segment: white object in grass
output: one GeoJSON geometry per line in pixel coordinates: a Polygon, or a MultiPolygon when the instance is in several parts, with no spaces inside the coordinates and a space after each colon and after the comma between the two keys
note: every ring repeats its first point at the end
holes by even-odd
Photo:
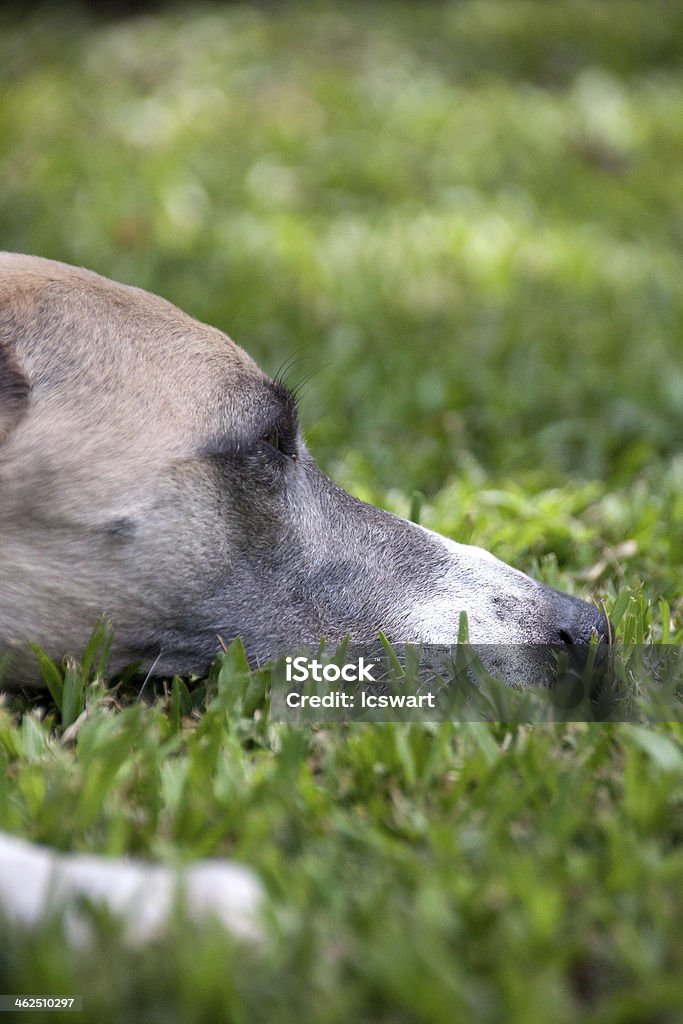
{"type": "Polygon", "coordinates": [[[263,889],[255,874],[246,867],[223,860],[203,860],[182,869],[148,863],[138,859],[60,853],[48,848],[0,832],[0,911],[8,921],[29,926],[38,924],[50,913],[65,908],[67,934],[77,945],[87,940],[89,928],[78,906],[85,902],[102,906],[122,920],[126,940],[135,943],[161,936],[178,906],[183,906],[194,920],[215,918],[236,938],[254,941],[260,938],[259,914],[263,901],[263,889]]]}

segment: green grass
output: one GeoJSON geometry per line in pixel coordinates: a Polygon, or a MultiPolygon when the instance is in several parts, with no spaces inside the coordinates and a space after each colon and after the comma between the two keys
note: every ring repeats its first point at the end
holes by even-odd
{"type": "MultiPolygon", "coordinates": [[[[271,372],[296,353],[293,382],[315,370],[301,409],[308,442],[324,468],[352,492],[462,541],[479,544],[552,585],[605,602],[623,641],[683,643],[683,274],[683,12],[674,2],[472,0],[456,3],[180,7],[138,20],[99,23],[75,4],[65,16],[56,6],[19,22],[5,11],[0,41],[0,226],[2,246],[75,262],[163,294],[198,317],[224,328],[271,372]]],[[[680,725],[458,723],[299,728],[271,723],[259,701],[265,679],[227,662],[192,690],[177,680],[139,702],[129,684],[106,693],[94,644],[83,666],[48,667],[52,697],[0,706],[0,828],[64,849],[135,854],[176,862],[212,855],[234,856],[255,867],[269,892],[268,944],[239,949],[212,929],[183,924],[160,945],[126,952],[111,921],[101,921],[91,949],[74,953],[62,943],[57,922],[29,935],[12,928],[0,942],[0,992],[83,992],[88,1020],[371,1022],[678,1022],[683,1014],[681,924],[683,883],[683,737],[680,725]]]]}
{"type": "Polygon", "coordinates": [[[525,1020],[676,1021],[681,1011],[680,895],[682,891],[683,757],[681,726],[559,725],[547,728],[485,723],[297,728],[269,724],[266,715],[244,707],[242,680],[229,661],[192,699],[173,690],[150,705],[113,698],[96,686],[88,692],[88,713],[75,742],[62,743],[54,715],[0,713],[0,820],[4,826],[60,848],[146,855],[174,862],[214,855],[234,856],[257,869],[270,894],[269,942],[258,949],[235,948],[211,928],[180,925],[165,941],[143,950],[124,951],[113,923],[100,920],[96,939],[86,952],[68,953],[56,925],[23,936],[15,928],[0,950],[0,981],[4,991],[84,993],[88,1020],[227,1020],[382,1021],[525,1020]]]}

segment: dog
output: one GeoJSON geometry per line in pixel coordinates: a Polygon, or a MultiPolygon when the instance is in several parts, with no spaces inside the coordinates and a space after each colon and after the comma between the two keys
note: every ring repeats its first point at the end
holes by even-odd
{"type": "Polygon", "coordinates": [[[37,667],[27,645],[32,640],[54,658],[82,651],[96,622],[103,617],[113,624],[112,672],[139,661],[159,675],[204,672],[223,641],[240,636],[249,655],[259,663],[297,644],[338,643],[347,635],[360,644],[375,642],[380,628],[391,642],[457,643],[461,611],[467,613],[470,642],[485,644],[581,644],[608,637],[609,623],[596,607],[543,585],[477,547],[463,545],[351,497],[318,469],[301,436],[296,403],[289,389],[265,375],[253,360],[221,331],[195,321],[162,298],[84,270],[34,256],[0,254],[0,653],[8,657],[3,684],[37,682],[37,667]]]}
{"type": "MultiPolygon", "coordinates": [[[[28,646],[33,640],[55,659],[84,649],[95,623],[104,617],[114,625],[111,671],[139,661],[159,675],[204,672],[225,638],[241,637],[250,656],[261,662],[295,645],[339,642],[348,635],[359,644],[375,642],[380,628],[391,641],[452,645],[458,640],[461,612],[467,612],[470,641],[483,644],[583,644],[608,637],[609,623],[594,606],[540,584],[479,548],[463,545],[351,497],[320,472],[302,439],[295,399],[282,383],[269,379],[243,350],[217,329],[198,323],[161,298],[74,267],[36,257],[0,253],[0,654],[6,662],[2,685],[37,684],[39,671],[28,646]]],[[[196,865],[181,876],[171,868],[107,857],[63,855],[0,833],[0,908],[8,919],[31,925],[56,906],[86,897],[122,916],[127,937],[134,942],[156,936],[172,914],[179,886],[195,916],[213,913],[239,937],[258,937],[262,887],[250,871],[223,861],[196,865]]],[[[81,919],[66,917],[74,941],[88,941],[81,919]]]]}

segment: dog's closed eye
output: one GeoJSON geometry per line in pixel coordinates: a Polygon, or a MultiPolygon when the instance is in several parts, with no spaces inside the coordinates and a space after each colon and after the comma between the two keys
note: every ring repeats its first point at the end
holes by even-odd
{"type": "Polygon", "coordinates": [[[265,435],[263,439],[268,445],[276,450],[280,450],[281,440],[280,433],[278,429],[273,429],[269,434],[265,435]]]}
{"type": "Polygon", "coordinates": [[[276,427],[270,430],[262,439],[269,447],[288,458],[294,461],[297,457],[296,432],[291,425],[287,425],[283,428],[276,427]]]}

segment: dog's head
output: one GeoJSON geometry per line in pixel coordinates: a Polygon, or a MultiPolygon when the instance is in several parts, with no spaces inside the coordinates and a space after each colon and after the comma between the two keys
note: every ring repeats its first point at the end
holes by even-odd
{"type": "Polygon", "coordinates": [[[115,666],[144,658],[164,673],[204,670],[223,639],[239,636],[258,660],[300,643],[335,642],[350,634],[358,643],[375,641],[379,628],[393,641],[456,643],[461,613],[467,612],[470,640],[483,643],[580,643],[607,632],[606,619],[592,606],[548,588],[475,547],[461,545],[351,497],[320,472],[301,438],[295,400],[283,386],[271,380],[222,332],[196,322],[160,298],[85,271],[38,258],[6,254],[0,257],[0,647],[19,647],[32,639],[56,656],[82,649],[97,618],[108,617],[115,627],[115,666]]]}

